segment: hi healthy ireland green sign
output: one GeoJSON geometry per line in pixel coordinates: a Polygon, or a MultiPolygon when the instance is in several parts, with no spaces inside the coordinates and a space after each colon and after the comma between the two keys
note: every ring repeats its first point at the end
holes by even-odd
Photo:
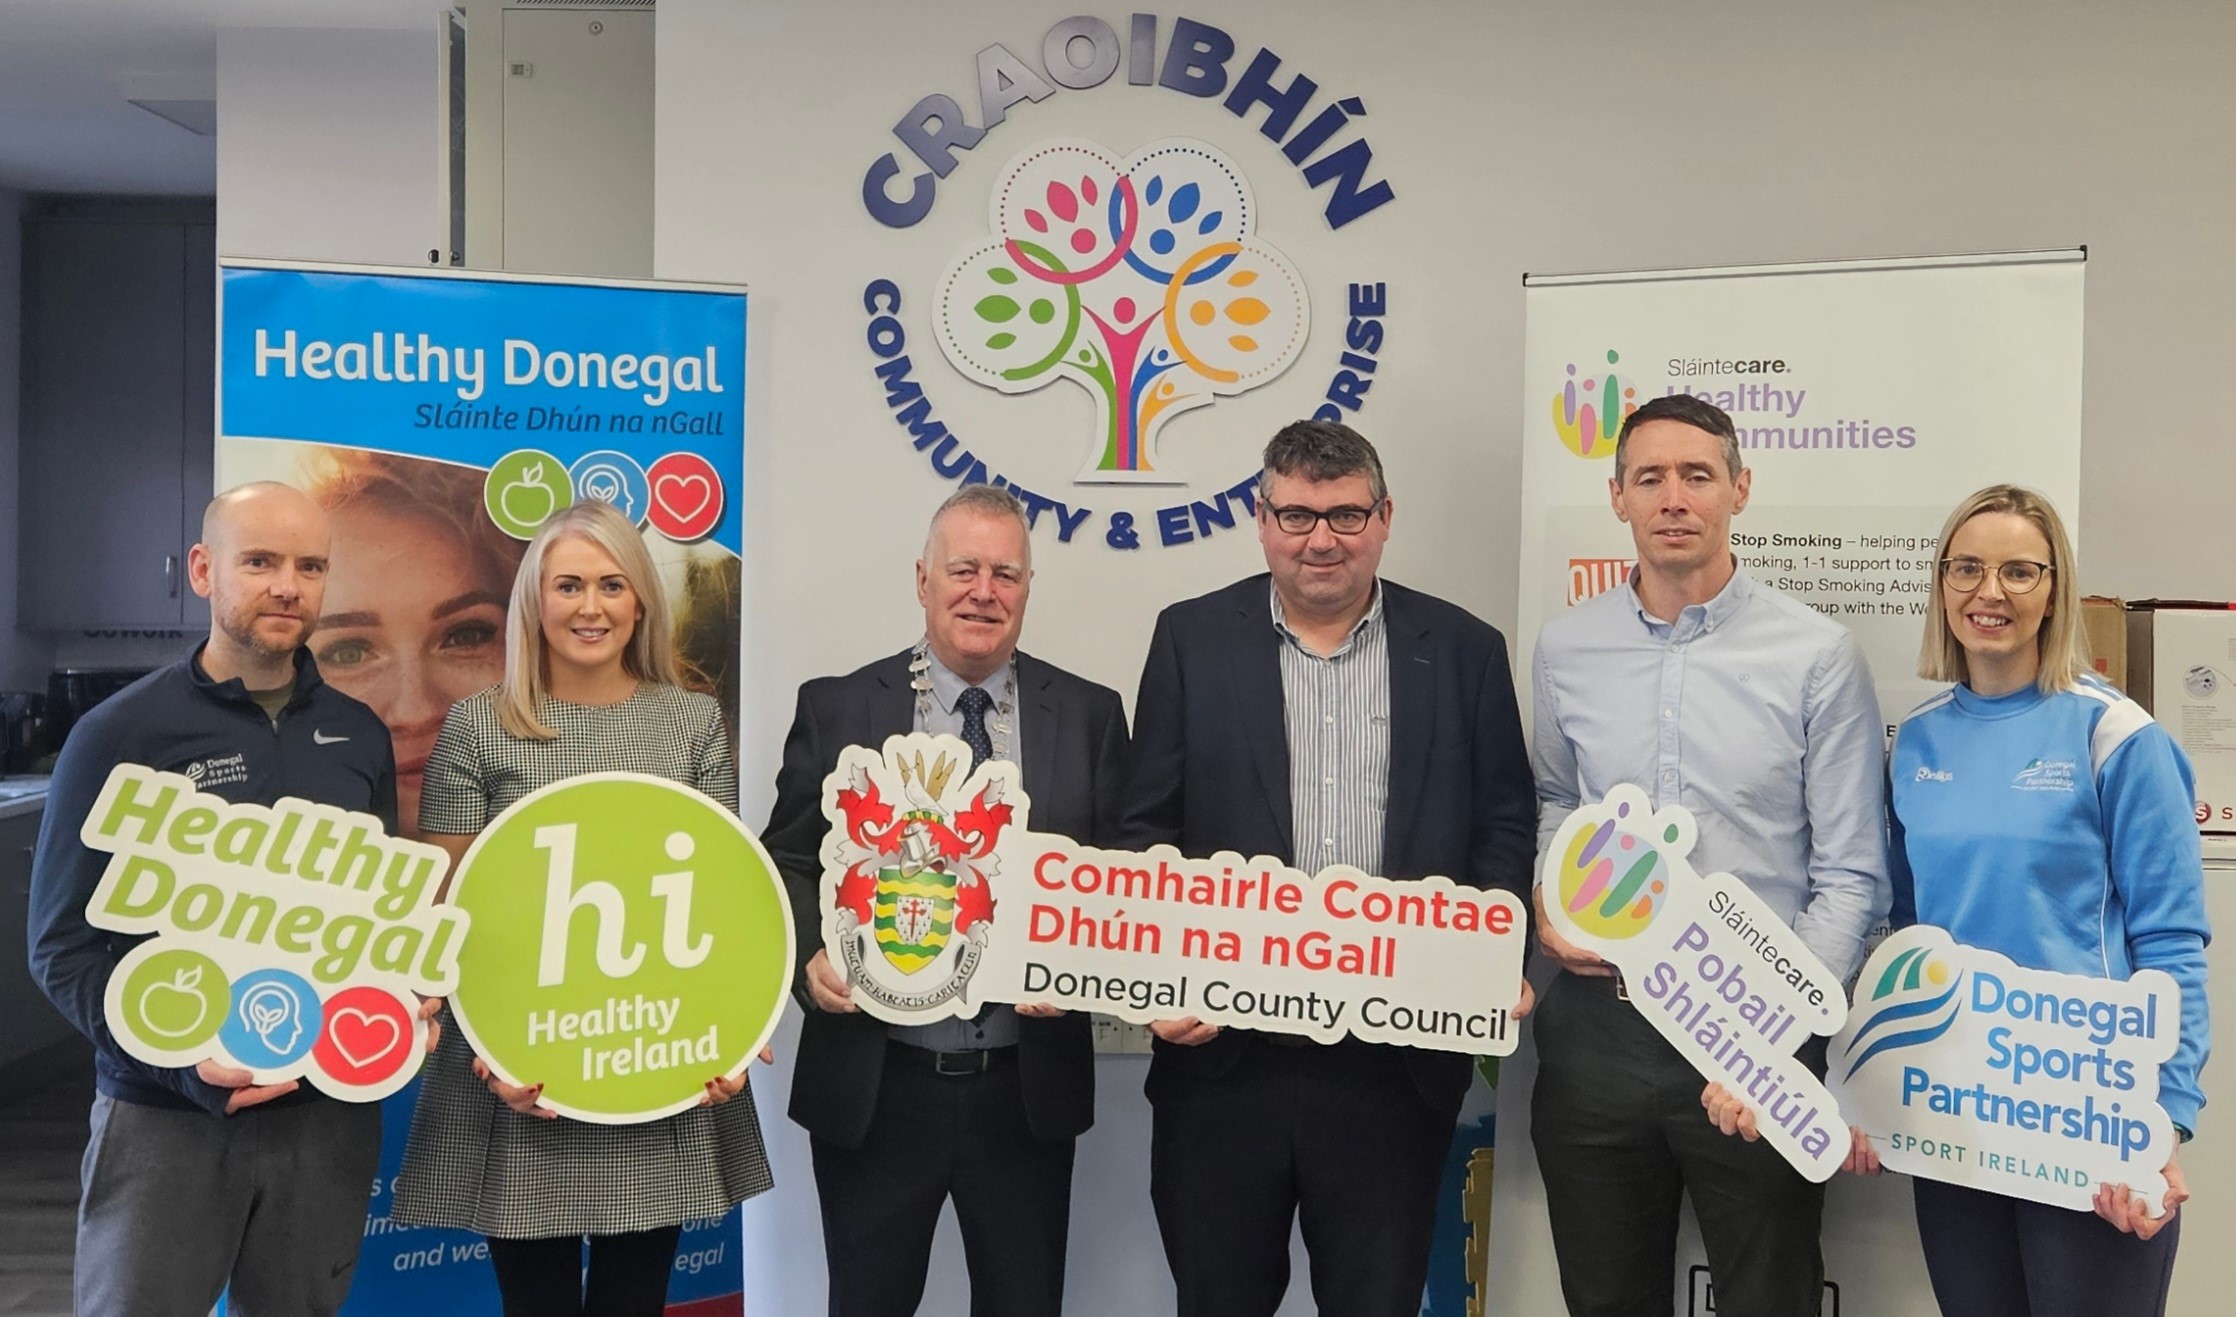
{"type": "Polygon", "coordinates": [[[505,810],[482,832],[461,862],[448,900],[471,919],[452,1007],[469,1043],[502,1079],[517,1086],[544,1084],[542,1103],[564,1116],[601,1124],[655,1120],[698,1105],[708,1079],[739,1074],[773,1033],[785,1001],[793,966],[793,932],[781,881],[760,842],[723,805],[688,787],[654,776],[613,771],[579,777],[530,793],[505,810]]]}

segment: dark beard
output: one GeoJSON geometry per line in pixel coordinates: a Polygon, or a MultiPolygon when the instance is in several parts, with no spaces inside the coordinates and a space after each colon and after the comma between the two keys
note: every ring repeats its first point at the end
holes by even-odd
{"type": "Polygon", "coordinates": [[[230,619],[221,619],[220,628],[228,639],[243,650],[270,659],[278,659],[290,656],[309,639],[310,629],[307,622],[295,640],[275,646],[257,634],[253,620],[246,626],[238,626],[230,619]]]}

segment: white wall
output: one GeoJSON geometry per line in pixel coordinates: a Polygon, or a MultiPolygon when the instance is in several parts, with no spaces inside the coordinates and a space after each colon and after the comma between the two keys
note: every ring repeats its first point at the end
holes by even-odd
{"type": "MultiPolygon", "coordinates": [[[[2082,587],[2093,592],[2228,597],[2236,527],[2223,511],[2236,471],[2227,418],[2236,403],[2236,274],[2226,216],[2236,212],[2236,158],[2225,147],[2236,91],[2218,66],[2236,39],[2236,10],[2216,0],[2164,0],[2115,8],[2080,0],[1907,0],[1835,8],[1754,0],[1676,7],[1631,0],[1405,0],[1369,7],[1305,0],[1274,8],[1217,0],[1157,10],[1166,39],[1176,12],[1224,27],[1241,46],[1230,75],[1263,43],[1336,96],[1363,95],[1377,163],[1401,197],[1346,235],[1327,234],[1293,172],[1213,103],[1114,82],[1022,105],[945,179],[932,217],[902,233],[869,222],[857,197],[864,167],[896,143],[887,130],[918,95],[947,91],[975,112],[973,55],[1000,40],[1038,66],[1041,34],[1076,5],[975,0],[935,7],[857,0],[802,7],[663,0],[660,20],[656,271],[663,277],[742,281],[754,289],[748,438],[749,688],[744,771],[749,818],[765,806],[795,683],[898,647],[916,633],[906,576],[925,512],[945,491],[895,427],[870,374],[860,297],[868,276],[903,278],[914,370],[947,424],[1006,465],[1047,470],[1033,444],[1070,441],[1085,405],[1069,386],[1001,399],[952,372],[933,344],[924,303],[945,261],[985,227],[986,192],[1010,153],[1058,133],[1083,132],[1122,152],[1168,132],[1213,138],[1245,168],[1265,205],[1264,233],[1305,269],[1319,322],[1300,371],[1322,375],[1342,279],[1391,279],[1391,342],[1361,429],[1385,449],[1399,506],[1387,571],[1512,625],[1517,569],[1522,274],[2088,245],[2082,587]]],[[[1027,648],[1130,693],[1156,608],[1258,566],[1246,535],[1131,562],[1096,545],[1059,547],[1042,534],[1027,648]]],[[[1139,1182],[1144,1123],[1130,1068],[1104,1063],[1104,1120],[1082,1149],[1083,1190],[1073,1257],[1116,1276],[1159,1270],[1139,1182]]],[[[759,1210],[786,1311],[811,1306],[820,1287],[793,1279],[818,1242],[804,1159],[780,1118],[780,1074],[762,1087],[782,1187],[759,1210]]],[[[1274,414],[1248,397],[1179,419],[1166,434],[1227,466],[1270,431],[1274,414]]],[[[2181,1273],[2185,1295],[2220,1289],[2224,1261],[2192,1245],[2181,1273]]],[[[1155,1286],[1082,1290],[1079,1312],[1134,1311],[1155,1286]]],[[[1312,406],[1295,373],[1268,389],[1294,415],[1312,406]]]]}
{"type": "Polygon", "coordinates": [[[218,43],[218,249],[222,255],[426,266],[430,249],[444,243],[438,205],[438,68],[433,10],[424,31],[256,28],[222,30],[218,43]]]}

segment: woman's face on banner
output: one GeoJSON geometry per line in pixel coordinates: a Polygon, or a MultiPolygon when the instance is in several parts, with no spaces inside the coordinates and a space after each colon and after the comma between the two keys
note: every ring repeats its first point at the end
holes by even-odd
{"type": "Polygon", "coordinates": [[[423,520],[368,508],[346,508],[332,516],[332,559],[323,614],[312,645],[323,675],[333,685],[370,706],[390,728],[397,768],[399,821],[404,834],[418,837],[418,811],[425,763],[451,704],[502,679],[504,659],[505,582],[477,578],[474,557],[456,535],[423,520]]]}

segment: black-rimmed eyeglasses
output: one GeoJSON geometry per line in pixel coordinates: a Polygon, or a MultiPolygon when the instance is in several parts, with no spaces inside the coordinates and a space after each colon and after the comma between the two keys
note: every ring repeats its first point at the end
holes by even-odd
{"type": "Polygon", "coordinates": [[[1368,507],[1343,506],[1322,510],[1301,506],[1269,507],[1269,514],[1281,531],[1294,535],[1310,534],[1320,520],[1325,520],[1333,532],[1340,535],[1355,535],[1364,530],[1377,509],[1368,507]]]}
{"type": "Polygon", "coordinates": [[[2005,591],[2014,594],[2024,594],[2033,591],[2054,568],[2049,564],[2029,560],[2010,560],[1992,566],[1976,558],[1946,558],[1938,562],[1943,583],[1954,589],[1967,592],[1981,588],[1991,569],[2005,591]]]}

